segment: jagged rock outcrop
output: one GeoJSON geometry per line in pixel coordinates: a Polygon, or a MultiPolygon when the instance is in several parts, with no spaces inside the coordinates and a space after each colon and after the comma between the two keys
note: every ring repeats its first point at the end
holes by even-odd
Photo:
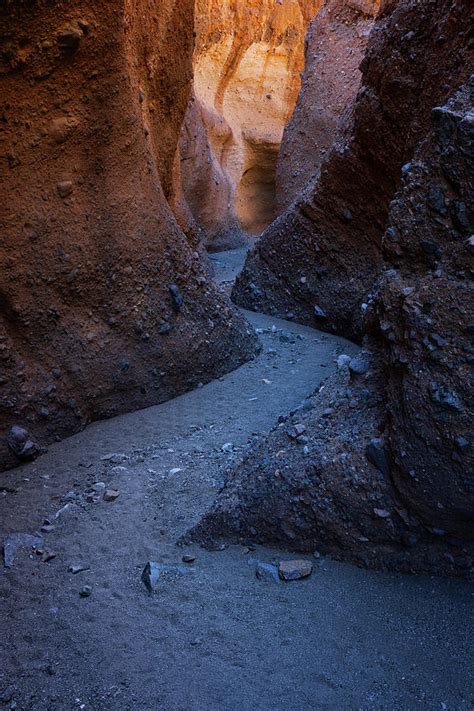
{"type": "Polygon", "coordinates": [[[285,129],[278,159],[276,185],[278,209],[281,213],[299,196],[311,178],[316,175],[335,141],[339,122],[349,104],[355,97],[360,86],[361,74],[359,67],[363,59],[373,22],[380,5],[379,0],[327,0],[311,24],[306,38],[305,53],[305,65],[300,92],[294,113],[285,129]]]}
{"type": "Polygon", "coordinates": [[[385,370],[388,440],[394,461],[393,474],[396,487],[409,507],[428,525],[453,536],[474,536],[474,473],[473,428],[474,404],[472,376],[474,353],[472,315],[474,311],[474,183],[474,77],[444,106],[434,108],[431,114],[433,129],[410,162],[403,167],[401,188],[391,205],[390,220],[384,241],[384,254],[387,264],[374,304],[375,320],[369,311],[367,328],[385,370]]]}
{"type": "MultiPolygon", "coordinates": [[[[383,241],[385,263],[364,314],[365,350],[358,359],[339,357],[339,373],[249,452],[241,464],[229,473],[213,508],[187,536],[211,545],[221,537],[273,544],[299,550],[316,550],[366,566],[471,576],[474,558],[474,496],[472,424],[473,415],[472,378],[473,247],[474,79],[469,80],[444,106],[431,107],[428,132],[402,170],[401,186],[391,202],[388,224],[383,241]]],[[[454,6],[442,3],[447,11],[441,22],[445,32],[452,22],[454,6]]]]}
{"type": "Polygon", "coordinates": [[[231,3],[223,3],[219,0],[199,0],[196,4],[196,48],[194,56],[194,96],[190,103],[181,141],[183,191],[196,221],[203,229],[207,245],[213,250],[231,247],[247,241],[246,233],[258,234],[273,220],[276,214],[275,177],[278,154],[284,128],[294,108],[300,86],[300,73],[304,65],[304,39],[308,25],[322,4],[322,0],[241,0],[231,3]]]}
{"type": "Polygon", "coordinates": [[[0,209],[0,469],[37,452],[38,446],[77,431],[92,420],[160,402],[239,364],[252,355],[256,344],[244,321],[208,280],[196,244],[189,243],[177,225],[166,200],[173,197],[174,166],[180,130],[191,91],[193,39],[193,2],[128,0],[112,3],[84,1],[73,3],[4,2],[0,11],[1,59],[2,203],[0,209]]]}
{"type": "Polygon", "coordinates": [[[245,307],[283,316],[291,312],[297,320],[356,338],[361,336],[361,308],[381,269],[381,240],[387,223],[389,204],[399,185],[401,167],[410,157],[418,140],[427,132],[431,106],[445,101],[450,92],[466,80],[469,73],[469,31],[465,19],[472,14],[469,1],[431,0],[427,2],[385,0],[370,37],[367,54],[362,64],[363,81],[351,113],[347,117],[338,139],[317,178],[309,184],[300,198],[266,230],[248,257],[245,268],[234,288],[233,299],[245,307]]]}

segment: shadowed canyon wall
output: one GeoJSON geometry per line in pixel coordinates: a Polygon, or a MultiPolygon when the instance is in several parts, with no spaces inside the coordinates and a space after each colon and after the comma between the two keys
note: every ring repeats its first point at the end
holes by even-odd
{"type": "MultiPolygon", "coordinates": [[[[364,79],[352,117],[345,126],[345,138],[332,152],[317,181],[283,217],[263,235],[261,246],[251,255],[236,295],[249,294],[269,305],[268,292],[278,298],[277,307],[295,309],[295,301],[307,299],[307,313],[323,300],[330,324],[364,334],[364,349],[358,358],[338,355],[338,374],[328,379],[317,393],[279,423],[229,474],[212,510],[186,537],[213,545],[221,536],[308,551],[317,550],[367,566],[472,576],[474,560],[474,491],[472,367],[474,356],[472,337],[473,288],[474,120],[473,45],[466,18],[472,17],[471,3],[440,0],[424,3],[403,0],[383,4],[364,64],[364,79]],[[312,293],[294,289],[297,275],[311,275],[312,293]],[[351,290],[367,301],[361,313],[352,307],[351,290]],[[365,225],[375,245],[368,252],[361,228],[365,225]],[[370,269],[363,271],[363,256],[372,255],[370,269]],[[291,260],[283,235],[295,249],[291,260]],[[331,289],[332,303],[322,289],[331,289]]],[[[322,321],[321,312],[310,314],[322,321]]]]}
{"type": "MultiPolygon", "coordinates": [[[[417,141],[426,131],[432,106],[443,101],[469,74],[467,31],[459,18],[464,10],[467,17],[470,9],[461,2],[398,2],[385,0],[371,36],[367,53],[362,63],[363,81],[351,112],[347,113],[336,142],[323,165],[292,206],[269,227],[248,257],[245,268],[234,289],[234,299],[243,306],[285,316],[290,311],[299,321],[357,338],[361,337],[361,311],[381,267],[381,242],[388,216],[389,204],[399,184],[401,167],[411,156],[417,141]]],[[[299,100],[305,102],[304,92],[299,100]]]]}
{"type": "Polygon", "coordinates": [[[304,65],[304,39],[309,22],[320,8],[323,0],[239,0],[235,2],[211,0],[196,0],[196,48],[194,56],[194,93],[189,106],[181,140],[181,167],[184,195],[197,222],[203,229],[209,246],[215,249],[232,246],[245,240],[242,233],[259,234],[276,216],[275,178],[278,153],[284,128],[294,109],[300,86],[300,73],[304,65]]]}
{"type": "Polygon", "coordinates": [[[196,244],[189,243],[177,225],[166,199],[172,196],[178,139],[191,91],[193,39],[193,3],[189,0],[97,2],[82,0],[78,3],[48,2],[6,2],[0,9],[1,152],[0,261],[0,468],[36,454],[41,445],[79,430],[92,420],[160,402],[241,363],[252,355],[256,344],[245,323],[209,281],[196,244]]]}

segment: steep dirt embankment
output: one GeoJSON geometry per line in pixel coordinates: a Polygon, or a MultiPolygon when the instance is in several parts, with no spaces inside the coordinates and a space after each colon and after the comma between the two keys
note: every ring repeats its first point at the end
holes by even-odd
{"type": "Polygon", "coordinates": [[[231,3],[218,0],[196,0],[196,49],[194,57],[195,95],[190,102],[181,140],[181,171],[184,195],[195,219],[205,232],[205,238],[211,248],[226,248],[243,241],[242,231],[258,234],[273,220],[276,214],[275,179],[277,159],[284,128],[294,108],[300,86],[300,72],[304,65],[304,39],[309,22],[321,6],[323,0],[240,0],[231,3]]]}
{"type": "Polygon", "coordinates": [[[267,229],[247,260],[246,266],[234,290],[234,299],[243,306],[281,315],[291,312],[302,322],[355,337],[361,337],[360,308],[373,285],[381,265],[381,240],[387,221],[389,204],[399,184],[401,167],[411,155],[416,143],[427,129],[431,107],[443,101],[468,75],[469,67],[466,61],[468,40],[467,26],[463,18],[470,16],[470,7],[466,1],[453,4],[450,0],[434,0],[426,3],[386,0],[377,19],[362,66],[363,80],[352,113],[346,117],[342,133],[316,179],[310,183],[297,201],[267,229]]]}
{"type": "Polygon", "coordinates": [[[285,129],[278,159],[276,185],[278,209],[281,213],[299,196],[308,182],[319,170],[336,138],[338,124],[344,111],[357,94],[361,79],[360,65],[365,53],[374,18],[379,8],[380,0],[327,0],[310,25],[306,40],[305,53],[305,65],[300,93],[294,113],[285,129]]]}
{"type": "Polygon", "coordinates": [[[164,196],[171,195],[177,142],[190,92],[193,43],[193,2],[163,1],[159,9],[150,1],[108,3],[83,0],[72,7],[61,4],[6,3],[0,13],[2,94],[1,151],[2,188],[0,257],[0,469],[16,461],[12,449],[23,457],[35,454],[36,449],[18,429],[7,447],[4,437],[12,425],[22,425],[40,444],[74,433],[90,421],[159,402],[244,361],[255,347],[244,322],[206,279],[200,259],[177,226],[164,196]]]}
{"type": "MultiPolygon", "coordinates": [[[[473,125],[474,85],[471,79],[445,104],[430,108],[428,121],[417,127],[426,133],[402,169],[401,186],[392,200],[384,240],[384,264],[364,314],[365,352],[358,358],[339,357],[339,375],[328,380],[318,394],[280,423],[229,476],[212,510],[190,535],[206,542],[222,535],[238,539],[270,542],[301,550],[319,550],[372,567],[388,567],[406,571],[433,571],[462,576],[473,572],[474,492],[472,438],[473,401],[469,378],[474,354],[472,343],[473,275],[473,125]]],[[[440,72],[449,58],[452,75],[443,74],[446,83],[456,84],[472,63],[472,54],[462,50],[468,3],[431,2],[430,13],[442,33],[442,42],[435,32],[426,35],[426,52],[429,56],[432,42],[439,48],[451,45],[437,65],[440,72]]],[[[413,2],[402,2],[393,18],[401,33],[414,31],[413,2]]],[[[399,38],[384,33],[385,41],[370,61],[401,55],[399,38]]],[[[346,243],[347,259],[357,263],[356,247],[346,243]]],[[[393,81],[392,88],[405,87],[408,79],[393,81]]],[[[394,122],[398,112],[386,115],[387,122],[394,122]]],[[[419,68],[413,61],[412,71],[417,77],[419,68]]]]}

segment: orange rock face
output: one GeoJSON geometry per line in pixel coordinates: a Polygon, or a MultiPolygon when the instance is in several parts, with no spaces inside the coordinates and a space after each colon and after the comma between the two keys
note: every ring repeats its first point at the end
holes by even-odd
{"type": "Polygon", "coordinates": [[[276,216],[275,176],[279,149],[284,128],[293,111],[300,87],[300,73],[304,65],[304,39],[309,22],[319,9],[323,0],[240,0],[230,3],[213,0],[198,0],[196,7],[196,23],[197,41],[194,57],[194,79],[195,97],[190,105],[181,142],[182,159],[181,168],[185,196],[198,223],[205,229],[209,246],[216,248],[225,247],[242,240],[241,231],[253,234],[259,234],[276,216]],[[194,145],[194,160],[190,160],[189,143],[194,145]]]}
{"type": "MultiPolygon", "coordinates": [[[[191,91],[193,39],[193,1],[155,3],[148,0],[121,0],[116,3],[84,1],[73,4],[7,3],[0,12],[1,64],[1,149],[2,199],[0,209],[0,428],[3,435],[15,423],[27,429],[41,444],[77,431],[90,421],[161,401],[187,388],[250,356],[254,339],[246,335],[246,325],[208,281],[199,254],[178,227],[166,199],[172,200],[178,139],[191,91]]],[[[0,445],[0,469],[15,461],[4,440],[0,445]]]]}

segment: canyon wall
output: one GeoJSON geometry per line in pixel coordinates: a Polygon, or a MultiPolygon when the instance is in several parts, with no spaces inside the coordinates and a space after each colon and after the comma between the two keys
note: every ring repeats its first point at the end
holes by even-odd
{"type": "Polygon", "coordinates": [[[284,128],[294,108],[300,87],[300,73],[304,65],[304,39],[309,22],[320,8],[323,0],[239,0],[235,2],[211,0],[196,0],[196,48],[194,58],[194,95],[190,103],[181,141],[181,169],[184,195],[198,224],[202,227],[209,247],[215,249],[235,246],[245,240],[245,233],[258,234],[274,219],[277,210],[275,184],[277,159],[284,128]]]}
{"type": "Polygon", "coordinates": [[[326,0],[318,14],[311,23],[306,39],[305,62],[301,88],[295,111],[285,129],[278,159],[276,184],[278,211],[282,212],[298,197],[308,182],[319,170],[334,142],[341,117],[357,93],[361,79],[360,65],[364,57],[374,18],[379,8],[379,0],[326,0]]]}
{"type": "Polygon", "coordinates": [[[362,63],[363,80],[352,111],[347,114],[337,141],[319,172],[291,207],[267,229],[248,257],[245,268],[233,292],[235,301],[245,307],[283,316],[290,312],[298,321],[357,338],[361,337],[361,312],[381,267],[381,240],[387,223],[389,204],[399,184],[401,167],[409,159],[417,142],[427,129],[431,107],[442,102],[468,75],[468,36],[462,17],[469,17],[470,9],[466,3],[431,0],[425,3],[385,0],[370,38],[367,53],[362,63]]]}
{"type": "MultiPolygon", "coordinates": [[[[287,416],[230,471],[213,508],[186,538],[212,545],[221,538],[280,545],[294,550],[318,551],[371,567],[472,576],[474,557],[474,492],[472,367],[473,255],[474,82],[467,77],[474,60],[465,18],[470,17],[470,3],[437,1],[422,5],[404,0],[386,4],[372,43],[368,62],[380,68],[377,97],[372,84],[362,87],[359,104],[368,93],[372,108],[378,105],[380,113],[361,113],[357,106],[352,131],[360,137],[378,127],[388,139],[404,110],[399,97],[418,86],[423,108],[405,136],[404,151],[410,151],[389,205],[379,262],[359,327],[364,336],[364,349],[358,358],[338,355],[338,373],[324,383],[320,390],[287,416]],[[435,64],[439,83],[435,81],[422,56],[435,64]],[[404,56],[403,47],[417,39],[417,49],[404,56]],[[432,100],[442,91],[443,104],[432,100]],[[423,81],[419,75],[420,67],[427,67],[423,81]],[[406,71],[393,71],[400,62],[406,71]]],[[[357,270],[359,246],[341,233],[338,250],[346,249],[346,264],[357,270]]],[[[380,166],[370,153],[358,155],[365,176],[374,187],[380,166]]],[[[354,165],[354,136],[347,143],[353,148],[338,155],[339,166],[354,165]]],[[[307,251],[301,269],[310,267],[307,251]]]]}
{"type": "Polygon", "coordinates": [[[3,3],[0,12],[1,135],[0,284],[0,469],[38,453],[44,444],[78,431],[92,420],[160,402],[238,365],[253,354],[256,342],[243,321],[210,282],[195,244],[189,242],[177,225],[166,199],[172,199],[178,140],[191,90],[193,41],[193,1],[122,0],[118,2],[34,3],[24,1],[3,3]]]}

